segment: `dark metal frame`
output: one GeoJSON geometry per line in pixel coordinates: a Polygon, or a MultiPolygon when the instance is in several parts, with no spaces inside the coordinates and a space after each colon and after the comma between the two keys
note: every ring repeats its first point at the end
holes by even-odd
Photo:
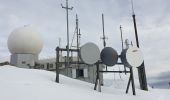
{"type": "MultiPolygon", "coordinates": [[[[100,62],[99,62],[97,63],[96,64],[97,70],[96,73],[97,73],[96,77],[97,75],[94,88],[95,91],[97,88],[97,84],[98,86],[98,91],[101,92],[101,84],[100,77],[100,73],[130,73],[130,75],[126,90],[126,93],[128,93],[129,87],[131,82],[132,85],[132,89],[133,95],[136,95],[135,87],[134,78],[133,71],[133,67],[129,67],[130,71],[101,71],[99,70],[99,66],[100,62]]],[[[117,63],[120,64],[122,65],[122,63],[117,63]]]]}
{"type": "MultiPolygon", "coordinates": [[[[56,82],[59,83],[59,65],[62,64],[66,64],[66,62],[60,62],[59,59],[59,52],[62,51],[60,52],[65,51],[67,51],[68,53],[68,49],[67,48],[63,48],[57,47],[56,50],[56,82]]],[[[69,64],[85,64],[82,62],[69,62],[69,64]]],[[[79,49],[69,49],[69,52],[71,51],[72,52],[79,52],[79,49]]],[[[67,68],[69,68],[68,66],[67,68]]]]}
{"type": "MultiPolygon", "coordinates": [[[[96,73],[96,79],[94,89],[95,90],[97,89],[97,85],[99,85],[98,87],[98,91],[101,92],[101,86],[100,73],[130,73],[130,75],[126,91],[127,94],[129,89],[130,83],[130,82],[132,83],[132,87],[133,95],[136,95],[135,89],[134,78],[133,73],[133,69],[132,67],[128,67],[130,68],[130,71],[100,71],[99,66],[100,64],[104,64],[100,61],[99,61],[95,64],[97,68],[96,73]]],[[[59,83],[59,69],[60,71],[59,66],[60,64],[64,64],[67,62],[60,62],[59,59],[59,52],[62,51],[67,51],[67,49],[58,47],[56,49],[56,82],[59,83]]],[[[85,64],[84,62],[80,62],[79,60],[79,62],[75,61],[74,62],[72,61],[68,64],[85,64]]],[[[69,49],[69,51],[74,52],[79,52],[79,49],[69,49]]],[[[117,65],[123,65],[123,63],[117,63],[117,65]]],[[[66,68],[68,68],[67,66],[66,68]]]]}

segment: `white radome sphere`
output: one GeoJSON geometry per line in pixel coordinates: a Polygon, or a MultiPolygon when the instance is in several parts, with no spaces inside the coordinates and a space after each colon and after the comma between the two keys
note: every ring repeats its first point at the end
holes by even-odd
{"type": "Polygon", "coordinates": [[[41,52],[43,45],[43,43],[42,38],[38,32],[31,27],[27,25],[27,26],[22,27],[18,28],[13,31],[12,32],[8,38],[8,47],[9,51],[13,54],[39,54],[41,52]]]}

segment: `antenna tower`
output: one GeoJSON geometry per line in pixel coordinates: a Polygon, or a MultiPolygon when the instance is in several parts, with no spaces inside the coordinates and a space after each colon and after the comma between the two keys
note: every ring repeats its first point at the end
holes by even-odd
{"type": "Polygon", "coordinates": [[[61,7],[65,9],[66,10],[66,14],[67,24],[67,47],[66,45],[67,51],[67,65],[69,68],[69,23],[68,14],[68,10],[72,10],[74,8],[72,7],[69,8],[68,5],[68,0],[66,0],[66,6],[64,7],[61,3],[61,7]]]}
{"type": "Polygon", "coordinates": [[[103,31],[103,35],[102,40],[103,38],[103,45],[105,49],[106,46],[106,40],[105,42],[106,39],[104,27],[104,14],[102,14],[102,21],[103,31]]]}
{"type": "MultiPolygon", "coordinates": [[[[142,90],[148,90],[146,77],[145,66],[144,61],[141,66],[138,67],[138,73],[139,77],[140,87],[142,90]]],[[[138,37],[137,28],[135,15],[133,3],[133,0],[131,0],[132,10],[132,14],[134,26],[136,40],[136,44],[139,49],[139,44],[138,37]]]]}

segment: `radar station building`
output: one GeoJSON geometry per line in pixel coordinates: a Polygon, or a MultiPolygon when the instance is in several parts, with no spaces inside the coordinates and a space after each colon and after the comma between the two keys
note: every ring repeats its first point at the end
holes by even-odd
{"type": "Polygon", "coordinates": [[[25,27],[18,28],[13,31],[10,35],[8,39],[8,48],[11,53],[11,55],[10,64],[15,66],[20,67],[29,68],[29,66],[35,66],[35,62],[39,61],[38,60],[38,56],[42,49],[43,45],[42,39],[40,35],[36,30],[29,26],[23,26],[25,27]]]}
{"type": "MultiPolygon", "coordinates": [[[[8,39],[8,48],[11,53],[10,63],[11,65],[23,68],[30,68],[41,69],[55,72],[56,68],[56,58],[43,59],[39,60],[39,54],[41,51],[43,47],[43,41],[41,35],[35,29],[30,26],[26,25],[26,26],[15,29],[10,35],[8,39]]],[[[97,68],[96,65],[78,64],[71,64],[69,68],[66,67],[66,64],[61,64],[59,68],[60,72],[60,74],[76,79],[92,83],[95,83],[96,77],[96,72],[97,68]]],[[[63,57],[61,54],[59,58],[59,60],[62,62],[66,61],[66,57],[63,57]]],[[[70,57],[71,62],[72,61],[76,61],[77,59],[77,57],[70,57]]],[[[103,85],[103,75],[104,74],[100,73],[101,82],[103,85]]],[[[104,66],[104,65],[101,64],[100,66],[100,70],[103,70],[104,66]]]]}

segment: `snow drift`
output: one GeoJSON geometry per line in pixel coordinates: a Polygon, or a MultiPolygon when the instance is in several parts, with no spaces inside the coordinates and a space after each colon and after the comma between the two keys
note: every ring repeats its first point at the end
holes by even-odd
{"type": "Polygon", "coordinates": [[[105,75],[105,86],[102,86],[102,92],[95,91],[93,90],[94,86],[94,84],[92,84],[73,79],[60,75],[60,83],[56,83],[55,80],[55,74],[56,73],[47,71],[34,69],[27,69],[19,68],[12,66],[2,66],[4,67],[0,67],[0,100],[150,100],[169,100],[170,96],[170,90],[162,89],[150,89],[148,92],[137,89],[136,90],[137,95],[133,96],[131,91],[129,91],[129,94],[125,94],[126,85],[124,85],[128,82],[126,80],[118,79],[114,80],[110,78],[112,77],[108,77],[107,78],[108,74],[105,75]]]}

